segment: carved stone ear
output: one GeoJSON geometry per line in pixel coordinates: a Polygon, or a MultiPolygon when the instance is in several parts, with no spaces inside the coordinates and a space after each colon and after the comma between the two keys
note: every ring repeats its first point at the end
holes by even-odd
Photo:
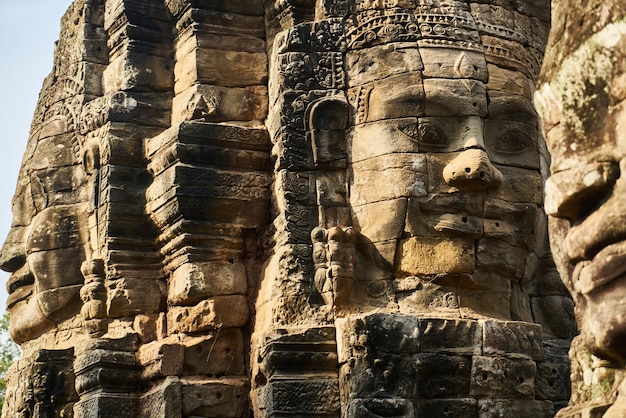
{"type": "Polygon", "coordinates": [[[346,160],[346,145],[345,132],[349,123],[349,111],[347,101],[335,98],[323,99],[312,104],[308,113],[308,129],[311,135],[311,144],[313,152],[313,161],[315,166],[332,166],[337,167],[343,160],[344,164],[346,160]]]}
{"type": "Polygon", "coordinates": [[[99,145],[95,141],[91,141],[86,144],[82,157],[82,163],[86,173],[90,175],[100,168],[100,156],[99,145]]]}

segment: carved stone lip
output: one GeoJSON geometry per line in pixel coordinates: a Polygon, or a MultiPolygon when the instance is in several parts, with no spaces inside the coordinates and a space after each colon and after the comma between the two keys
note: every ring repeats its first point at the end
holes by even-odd
{"type": "Polygon", "coordinates": [[[574,286],[577,291],[582,294],[589,294],[600,289],[601,287],[614,280],[623,276],[626,274],[626,240],[621,242],[607,246],[597,253],[592,260],[587,260],[577,263],[573,272],[574,286]]]}
{"type": "Polygon", "coordinates": [[[483,234],[483,217],[470,216],[465,214],[443,214],[438,216],[434,217],[434,230],[444,233],[469,237],[474,238],[480,238],[483,234]]]}
{"type": "Polygon", "coordinates": [[[6,287],[9,294],[13,293],[21,287],[34,284],[34,277],[29,268],[25,265],[24,267],[16,271],[12,274],[7,282],[6,287]]]}
{"type": "Polygon", "coordinates": [[[34,289],[34,285],[30,284],[32,285],[27,285],[19,287],[15,291],[11,293],[7,299],[6,306],[7,310],[11,309],[15,305],[20,302],[29,298],[32,294],[34,289]]]}

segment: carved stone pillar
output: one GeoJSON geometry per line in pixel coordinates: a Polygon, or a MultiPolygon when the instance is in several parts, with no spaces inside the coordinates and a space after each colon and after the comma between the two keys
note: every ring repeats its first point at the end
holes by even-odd
{"type": "Polygon", "coordinates": [[[123,338],[93,339],[81,343],[77,348],[74,363],[74,370],[76,377],[76,389],[81,399],[74,405],[74,418],[129,418],[137,416],[137,397],[138,384],[135,352],[137,348],[137,336],[131,334],[123,338]]]}

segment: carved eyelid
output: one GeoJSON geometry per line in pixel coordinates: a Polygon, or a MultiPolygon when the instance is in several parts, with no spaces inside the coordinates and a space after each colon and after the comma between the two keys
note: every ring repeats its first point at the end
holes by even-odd
{"type": "Polygon", "coordinates": [[[497,139],[494,147],[495,151],[506,154],[517,154],[523,152],[531,146],[533,141],[530,135],[518,129],[513,129],[509,130],[505,130],[497,139]],[[503,147],[501,146],[505,144],[509,146],[503,147]]]}
{"type": "Polygon", "coordinates": [[[428,147],[446,149],[450,144],[450,140],[443,129],[435,122],[431,121],[427,121],[419,124],[418,129],[418,139],[419,143],[424,145],[428,147]]]}
{"type": "Polygon", "coordinates": [[[581,216],[581,208],[585,209],[584,201],[590,201],[609,190],[621,174],[617,162],[606,161],[593,163],[567,169],[553,174],[547,179],[545,187],[545,210],[548,215],[574,220],[581,216]]]}

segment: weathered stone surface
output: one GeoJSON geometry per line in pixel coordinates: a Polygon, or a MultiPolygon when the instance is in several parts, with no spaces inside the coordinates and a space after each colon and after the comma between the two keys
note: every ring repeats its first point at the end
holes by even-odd
{"type": "MultiPolygon", "coordinates": [[[[548,147],[552,155],[551,175],[546,184],[546,212],[550,215],[551,243],[557,268],[576,305],[577,319],[580,335],[574,340],[570,353],[572,364],[572,397],[569,405],[560,416],[597,416],[610,417],[624,415],[626,408],[623,401],[624,390],[620,386],[626,354],[622,343],[625,333],[623,297],[624,286],[621,262],[624,252],[623,204],[624,198],[623,168],[624,154],[619,132],[624,120],[624,64],[622,58],[626,50],[626,33],[623,20],[626,10],[621,2],[606,2],[596,7],[585,5],[572,10],[572,2],[556,0],[553,4],[553,26],[546,51],[548,65],[543,67],[536,96],[548,147]],[[577,22],[564,40],[560,35],[573,22],[577,22]]],[[[552,299],[554,303],[547,311],[556,310],[563,305],[552,299]]],[[[537,299],[534,304],[539,307],[545,300],[537,299]]]]}
{"type": "Polygon", "coordinates": [[[450,274],[469,273],[474,272],[475,264],[474,245],[467,240],[460,239],[424,238],[413,237],[405,240],[402,240],[400,244],[401,258],[402,261],[398,267],[398,273],[412,275],[450,274]]]}
{"type": "Polygon", "coordinates": [[[420,320],[420,335],[422,335],[422,352],[439,352],[448,354],[469,355],[478,355],[482,353],[481,343],[482,339],[482,326],[480,322],[468,320],[454,319],[439,319],[434,318],[420,320]]]}
{"type": "Polygon", "coordinates": [[[181,409],[182,402],[181,385],[177,378],[167,378],[164,382],[141,396],[138,401],[137,414],[143,417],[156,418],[178,418],[182,417],[182,413],[181,409]]]}
{"type": "Polygon", "coordinates": [[[386,44],[370,48],[348,51],[346,57],[348,72],[348,85],[352,87],[360,85],[397,74],[422,70],[423,66],[419,51],[410,44],[398,43],[400,44],[386,44]]]}
{"type": "Polygon", "coordinates": [[[144,379],[149,379],[167,376],[178,376],[182,372],[184,353],[184,345],[176,343],[164,343],[159,341],[155,341],[150,343],[142,345],[137,353],[137,360],[142,367],[141,377],[144,379]]]}
{"type": "Polygon", "coordinates": [[[483,323],[483,336],[484,340],[483,353],[491,355],[506,355],[510,354],[521,355],[536,360],[543,360],[542,333],[541,325],[521,322],[510,322],[490,321],[488,320],[483,323]]]}
{"type": "MultiPolygon", "coordinates": [[[[556,278],[547,242],[542,185],[550,162],[531,99],[547,35],[550,1],[283,0],[76,0],[64,17],[52,73],[43,86],[16,191],[13,227],[0,254],[0,267],[13,273],[8,283],[12,336],[25,347],[25,357],[77,347],[61,359],[20,361],[10,374],[5,416],[183,417],[384,416],[549,416],[567,397],[563,349],[573,332],[571,303],[556,278]]],[[[552,183],[558,194],[546,207],[553,212],[577,217],[576,202],[592,200],[620,178],[616,160],[589,161],[568,184],[552,183]],[[587,178],[591,191],[569,184],[587,178]]],[[[604,275],[621,259],[611,252],[610,268],[585,265],[578,286],[593,288],[595,270],[604,275]]],[[[550,111],[550,127],[557,126],[558,109],[550,111]]],[[[580,361],[580,370],[606,370],[580,361]]],[[[593,250],[577,249],[574,256],[586,258],[593,250]]]]}
{"type": "Polygon", "coordinates": [[[178,305],[186,305],[209,297],[222,295],[245,294],[247,289],[247,279],[245,267],[242,263],[235,263],[221,262],[223,263],[184,264],[175,271],[172,277],[169,288],[168,300],[172,303],[178,305]]]}
{"type": "Polygon", "coordinates": [[[236,418],[244,415],[248,408],[246,400],[249,389],[247,379],[243,378],[225,378],[221,379],[204,380],[186,379],[181,380],[182,404],[182,413],[188,416],[209,416],[218,418],[236,418]]]}
{"type": "Polygon", "coordinates": [[[214,376],[235,375],[243,375],[245,368],[245,360],[244,353],[245,347],[242,333],[240,329],[232,328],[234,329],[226,329],[214,332],[206,336],[193,338],[184,342],[183,375],[187,376],[202,375],[214,376]]]}
{"type": "Polygon", "coordinates": [[[249,318],[248,302],[246,296],[235,295],[231,296],[218,296],[207,299],[191,307],[172,307],[168,312],[168,329],[172,332],[180,332],[195,333],[203,331],[209,331],[221,328],[241,327],[245,325],[249,318]]]}
{"type": "Polygon", "coordinates": [[[405,418],[410,418],[417,417],[413,403],[408,400],[395,398],[387,399],[375,399],[359,399],[351,400],[346,407],[345,416],[350,418],[365,417],[371,417],[388,415],[405,418]]]}
{"type": "Polygon", "coordinates": [[[469,396],[470,390],[471,363],[468,357],[460,356],[454,356],[439,354],[431,354],[427,355],[420,355],[416,357],[417,381],[417,393],[418,397],[427,399],[440,398],[465,398],[469,396]]]}
{"type": "Polygon", "coordinates": [[[361,86],[349,89],[347,97],[357,111],[356,123],[372,122],[387,119],[393,119],[418,116],[424,115],[424,87],[422,81],[421,73],[417,71],[400,75],[393,76],[361,86]]]}
{"type": "Polygon", "coordinates": [[[456,399],[452,400],[446,399],[428,400],[420,401],[418,409],[420,415],[429,416],[446,416],[462,418],[468,417],[473,417],[477,416],[477,401],[470,398],[464,399],[456,399]]]}
{"type": "Polygon", "coordinates": [[[483,417],[490,417],[505,416],[515,418],[521,418],[531,416],[541,418],[545,418],[554,416],[554,409],[552,403],[548,401],[534,401],[512,400],[478,400],[478,416],[483,417]]]}
{"type": "Polygon", "coordinates": [[[339,392],[336,380],[332,379],[328,380],[318,380],[306,379],[307,380],[289,381],[275,381],[271,382],[262,388],[263,393],[260,395],[264,405],[268,405],[266,413],[270,416],[290,415],[321,414],[335,415],[339,413],[340,408],[339,397],[339,392]]]}
{"type": "Polygon", "coordinates": [[[533,399],[535,395],[535,387],[536,363],[531,360],[500,357],[493,357],[473,356],[471,387],[470,392],[473,397],[483,398],[490,397],[493,399],[533,399]]]}

